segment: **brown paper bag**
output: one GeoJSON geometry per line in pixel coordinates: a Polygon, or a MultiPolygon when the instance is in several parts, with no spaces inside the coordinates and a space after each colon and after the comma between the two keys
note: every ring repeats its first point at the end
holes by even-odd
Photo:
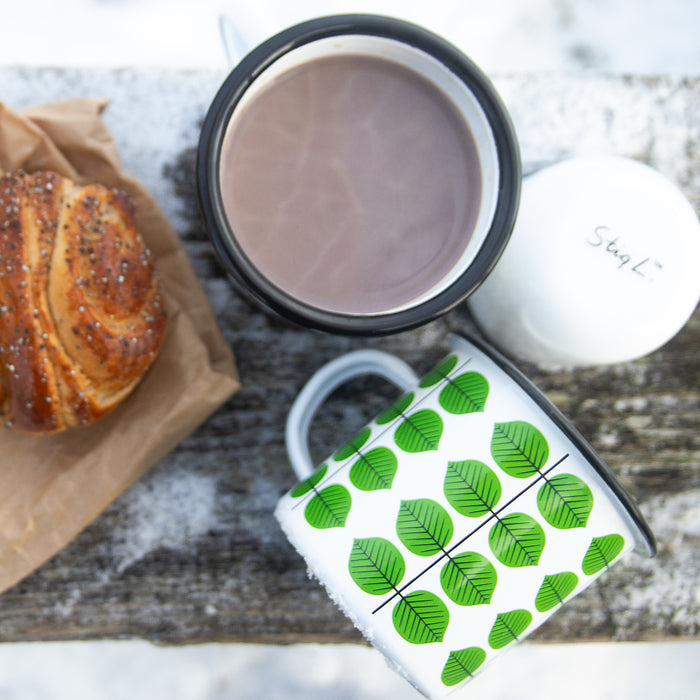
{"type": "Polygon", "coordinates": [[[220,331],[204,293],[177,236],[165,216],[145,187],[122,172],[117,149],[100,115],[108,102],[97,100],[75,100],[16,112],[0,104],[0,170],[53,170],[82,183],[95,182],[127,191],[135,200],[138,228],[154,256],[170,322],[160,354],[134,393],[106,417],[91,426],[48,436],[25,435],[0,427],[0,592],[8,588],[38,567],[69,542],[111,502],[233,394],[239,387],[234,358],[220,331]]]}

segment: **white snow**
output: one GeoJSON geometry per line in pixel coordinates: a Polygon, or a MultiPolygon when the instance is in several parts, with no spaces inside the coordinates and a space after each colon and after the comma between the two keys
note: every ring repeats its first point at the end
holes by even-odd
{"type": "Polygon", "coordinates": [[[161,547],[187,552],[199,538],[216,526],[218,522],[214,510],[216,498],[216,481],[213,476],[199,475],[178,469],[159,474],[158,480],[141,480],[131,487],[127,504],[127,518],[112,532],[113,542],[110,550],[118,559],[117,571],[122,572],[149,553],[161,547]]]}

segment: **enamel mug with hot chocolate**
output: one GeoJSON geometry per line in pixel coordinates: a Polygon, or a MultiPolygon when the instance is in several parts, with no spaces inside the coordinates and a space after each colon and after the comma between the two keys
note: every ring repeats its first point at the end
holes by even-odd
{"type": "Polygon", "coordinates": [[[234,284],[263,307],[303,326],[344,334],[378,335],[415,327],[444,313],[472,294],[493,267],[510,236],[520,195],[520,158],[513,127],[502,100],[485,74],[457,48],[424,28],[397,19],[370,15],[339,15],[310,20],[283,31],[251,51],[227,77],[209,108],[200,136],[197,165],[198,195],[206,227],[218,258],[234,284]]]}

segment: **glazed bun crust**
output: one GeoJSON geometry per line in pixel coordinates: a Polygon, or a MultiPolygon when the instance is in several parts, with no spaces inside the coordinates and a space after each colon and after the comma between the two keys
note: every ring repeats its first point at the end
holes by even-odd
{"type": "Polygon", "coordinates": [[[7,424],[21,431],[48,433],[93,423],[116,407],[137,385],[160,350],[167,321],[151,255],[137,231],[133,201],[124,193],[95,184],[81,186],[53,172],[26,173],[16,172],[0,176],[0,413],[7,424]]]}

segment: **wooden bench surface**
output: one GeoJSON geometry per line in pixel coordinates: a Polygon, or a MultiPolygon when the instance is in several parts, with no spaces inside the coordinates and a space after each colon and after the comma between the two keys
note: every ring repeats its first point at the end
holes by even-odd
{"type": "MultiPolygon", "coordinates": [[[[326,361],[353,348],[374,347],[398,354],[421,374],[447,353],[447,333],[477,332],[464,306],[420,329],[381,339],[367,340],[321,335],[289,326],[249,305],[234,292],[215,259],[198,215],[194,184],[194,153],[202,118],[224,74],[213,72],[0,68],[0,100],[13,108],[83,96],[112,98],[105,116],[119,147],[125,170],[149,186],[181,236],[227,340],[235,353],[243,387],[233,398],[96,519],[84,532],[40,569],[0,596],[0,641],[143,637],[164,644],[222,641],[281,643],[302,642],[362,642],[360,635],[307,574],[304,563],[287,542],[272,515],[276,501],[295,481],[284,450],[284,424],[292,399],[311,374],[326,361]]],[[[655,560],[631,554],[551,618],[531,639],[561,641],[691,639],[700,626],[700,313],[697,309],[687,326],[661,350],[634,362],[574,371],[545,372],[521,363],[520,367],[576,425],[637,500],[658,539],[659,551],[655,560]]],[[[526,173],[573,155],[596,153],[620,154],[648,163],[675,181],[700,211],[700,78],[538,75],[495,76],[494,81],[511,112],[518,133],[526,173]]],[[[336,391],[312,429],[312,452],[319,461],[395,398],[395,389],[375,379],[359,379],[336,391]]]]}

